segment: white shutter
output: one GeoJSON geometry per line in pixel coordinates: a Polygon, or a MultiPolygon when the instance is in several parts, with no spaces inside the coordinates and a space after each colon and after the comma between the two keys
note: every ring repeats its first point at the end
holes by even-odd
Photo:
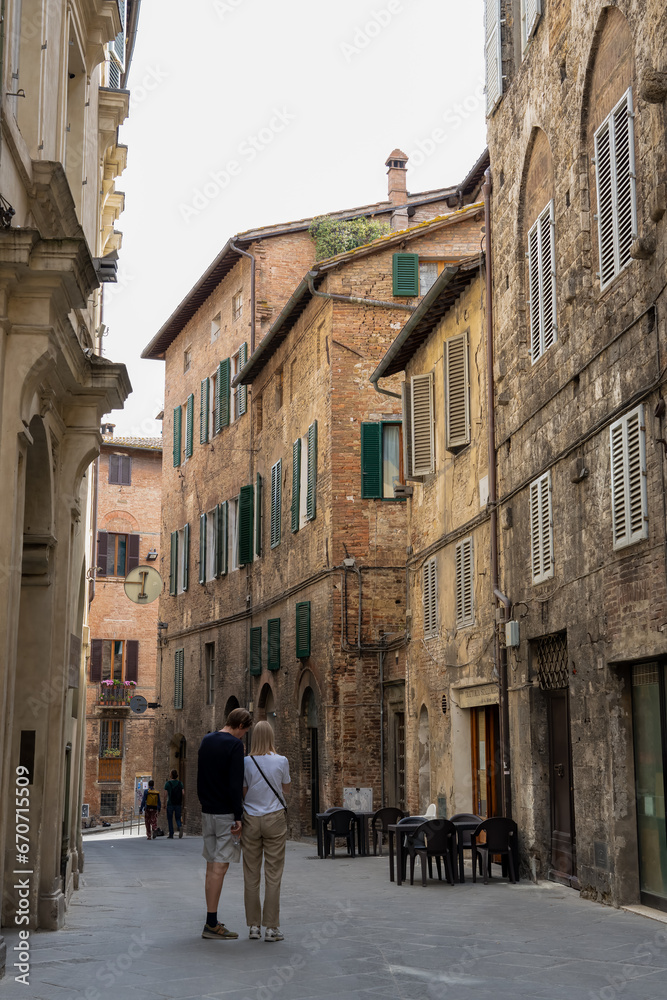
{"type": "Polygon", "coordinates": [[[597,197],[597,214],[601,288],[603,288],[629,263],[631,244],[637,233],[637,220],[632,89],[630,87],[594,135],[597,197]]]}
{"type": "Polygon", "coordinates": [[[541,13],[541,0],[522,0],[521,5],[522,33],[522,47],[525,49],[528,42],[534,33],[541,13]]]}
{"type": "Polygon", "coordinates": [[[467,625],[474,624],[474,565],[473,538],[469,537],[456,545],[455,555],[456,565],[456,627],[460,628],[467,625]]]}
{"type": "Polygon", "coordinates": [[[444,345],[445,375],[445,407],[446,447],[451,450],[465,446],[470,440],[470,412],[468,331],[447,340],[444,345]]]}
{"type": "Polygon", "coordinates": [[[485,0],[485,73],[486,113],[488,118],[500,100],[503,90],[501,44],[501,0],[485,0]]]}
{"type": "Polygon", "coordinates": [[[434,472],[434,433],[433,394],[433,373],[419,375],[413,376],[411,380],[411,417],[412,439],[412,472],[416,475],[423,476],[434,472]]]}
{"type": "Polygon", "coordinates": [[[625,547],[647,537],[648,533],[647,475],[645,445],[645,431],[643,406],[641,405],[610,426],[613,549],[625,547]]]}
{"type": "Polygon", "coordinates": [[[437,567],[436,558],[434,557],[424,564],[423,569],[424,627],[424,639],[437,637],[438,631],[437,596],[437,567]]]}
{"type": "Polygon", "coordinates": [[[531,228],[528,235],[528,259],[529,269],[531,358],[533,365],[557,339],[555,263],[555,227],[554,204],[552,199],[531,228]]]}
{"type": "Polygon", "coordinates": [[[551,473],[547,472],[530,484],[530,521],[532,582],[536,584],[554,576],[552,501],[551,492],[551,473]]]}

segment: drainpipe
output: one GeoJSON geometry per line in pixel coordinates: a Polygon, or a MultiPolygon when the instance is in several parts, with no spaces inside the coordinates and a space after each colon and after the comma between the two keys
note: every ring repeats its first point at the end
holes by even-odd
{"type": "Polygon", "coordinates": [[[97,564],[97,535],[98,513],[98,495],[99,473],[99,454],[93,468],[93,476],[94,480],[93,491],[93,507],[92,530],[92,576],[88,598],[89,608],[95,596],[97,564]]]}
{"type": "Polygon", "coordinates": [[[253,255],[243,250],[233,242],[229,245],[234,251],[251,260],[251,325],[250,348],[251,356],[255,350],[255,314],[256,310],[255,293],[255,277],[256,261],[253,255]]]}
{"type": "MultiPolygon", "coordinates": [[[[498,567],[497,494],[493,363],[493,297],[491,255],[491,198],[492,182],[490,169],[486,169],[483,188],[485,229],[486,302],[486,342],[488,437],[488,463],[490,526],[490,550],[492,589],[494,598],[502,603],[505,609],[505,618],[509,618],[510,600],[499,590],[498,567]]],[[[500,648],[499,633],[496,625],[494,641],[494,667],[498,675],[499,688],[501,768],[501,795],[503,816],[512,818],[511,787],[507,663],[507,653],[505,647],[500,648]]]]}
{"type": "Polygon", "coordinates": [[[381,807],[384,808],[385,804],[385,778],[384,765],[385,751],[384,728],[385,719],[384,704],[384,651],[378,652],[379,664],[380,707],[380,763],[381,807]]]}
{"type": "Polygon", "coordinates": [[[384,389],[379,386],[377,381],[372,382],[374,388],[377,392],[381,394],[399,399],[403,399],[402,398],[401,394],[397,393],[384,389]]]}
{"type": "Polygon", "coordinates": [[[416,310],[416,306],[382,300],[378,300],[327,292],[322,292],[315,289],[314,282],[314,278],[318,276],[317,271],[310,271],[306,276],[310,292],[314,296],[349,303],[375,306],[397,310],[407,311],[412,313],[416,310]]]}

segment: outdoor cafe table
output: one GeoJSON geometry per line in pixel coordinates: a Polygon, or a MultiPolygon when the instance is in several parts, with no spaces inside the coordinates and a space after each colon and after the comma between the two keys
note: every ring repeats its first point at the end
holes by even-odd
{"type": "MultiPolygon", "coordinates": [[[[389,843],[390,875],[390,881],[394,881],[396,863],[396,883],[400,886],[404,877],[404,864],[406,856],[403,850],[403,836],[415,832],[423,823],[428,821],[429,817],[406,817],[399,824],[388,825],[389,843]]],[[[477,823],[471,826],[469,822],[464,821],[460,823],[454,823],[457,829],[457,851],[459,862],[459,881],[463,882],[463,856],[460,847],[460,834],[465,829],[476,829],[477,823]]],[[[453,877],[457,881],[457,874],[454,870],[453,877]]],[[[430,817],[433,820],[439,817],[430,817]]]]}
{"type": "MultiPolygon", "coordinates": [[[[368,854],[369,843],[368,838],[368,822],[375,812],[360,811],[354,812],[357,835],[358,855],[363,856],[368,854]]],[[[328,821],[334,812],[339,811],[341,807],[335,807],[323,813],[316,814],[317,832],[317,847],[318,857],[322,859],[328,857],[328,845],[325,837],[328,821]]]]}

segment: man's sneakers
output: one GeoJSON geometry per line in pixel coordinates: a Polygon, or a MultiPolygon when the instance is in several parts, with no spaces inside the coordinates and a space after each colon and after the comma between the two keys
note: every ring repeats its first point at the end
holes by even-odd
{"type": "Polygon", "coordinates": [[[261,940],[261,930],[260,926],[256,925],[251,925],[249,929],[249,940],[261,940]]]}
{"type": "Polygon", "coordinates": [[[284,936],[279,927],[274,928],[266,928],[264,940],[267,942],[275,942],[284,940],[284,936]]]}
{"type": "Polygon", "coordinates": [[[230,930],[224,926],[225,925],[218,922],[216,926],[212,927],[207,924],[205,924],[202,934],[202,938],[213,939],[238,939],[238,933],[230,930]]]}

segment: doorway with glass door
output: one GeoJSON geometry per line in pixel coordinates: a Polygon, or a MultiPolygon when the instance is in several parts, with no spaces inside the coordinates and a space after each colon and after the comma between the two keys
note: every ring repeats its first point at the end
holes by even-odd
{"type": "Polygon", "coordinates": [[[501,815],[499,720],[499,706],[495,704],[471,709],[471,735],[473,799],[472,811],[483,819],[501,815]]]}

